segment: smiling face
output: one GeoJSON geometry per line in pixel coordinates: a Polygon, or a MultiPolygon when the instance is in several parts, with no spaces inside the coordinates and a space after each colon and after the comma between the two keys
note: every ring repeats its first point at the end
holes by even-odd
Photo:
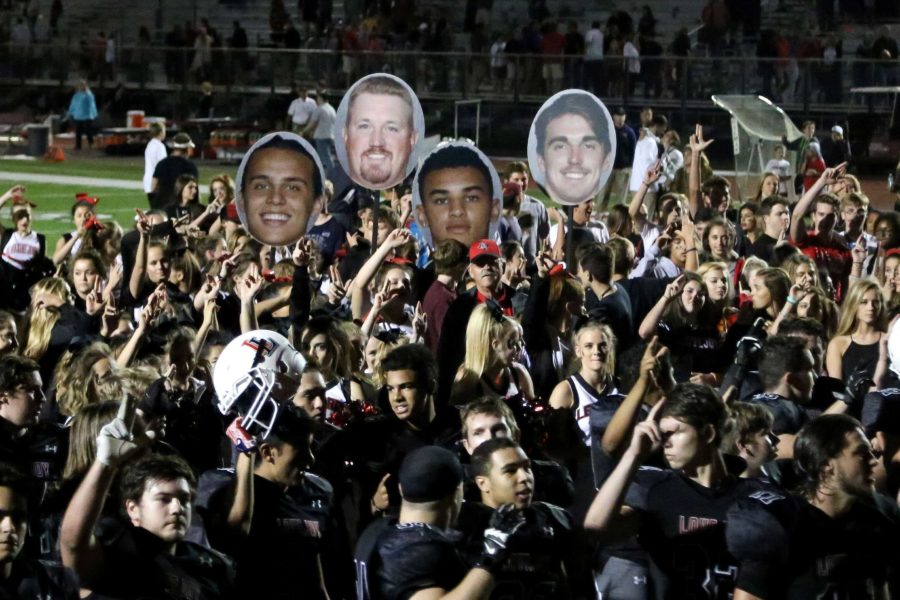
{"type": "Polygon", "coordinates": [[[163,247],[159,246],[152,246],[148,249],[147,258],[147,275],[152,284],[158,284],[168,279],[170,268],[170,263],[163,247]]]}
{"type": "Polygon", "coordinates": [[[589,123],[584,117],[574,114],[564,114],[548,122],[544,147],[540,149],[538,160],[539,167],[544,171],[546,188],[551,198],[561,204],[570,205],[580,204],[598,193],[601,175],[608,167],[609,156],[589,123]]]}
{"type": "Polygon", "coordinates": [[[247,164],[242,184],[248,230],[251,235],[262,243],[280,247],[294,243],[305,233],[311,216],[317,210],[319,199],[315,197],[315,165],[313,160],[298,151],[281,148],[264,148],[255,152],[247,164]]]}
{"type": "Polygon", "coordinates": [[[430,230],[434,246],[447,239],[454,239],[470,247],[475,241],[489,237],[490,223],[499,217],[500,201],[492,198],[490,181],[486,179],[482,171],[474,167],[459,167],[432,170],[426,175],[422,188],[422,204],[417,208],[420,221],[430,230]]]}
{"type": "Polygon", "coordinates": [[[576,356],[581,360],[582,370],[585,371],[600,372],[606,370],[611,348],[610,341],[605,333],[602,329],[595,327],[590,327],[580,331],[576,339],[575,352],[576,356]]]}
{"type": "Polygon", "coordinates": [[[196,181],[189,181],[182,190],[181,199],[182,206],[197,201],[199,194],[199,188],[196,181]]]}
{"type": "Polygon", "coordinates": [[[418,135],[413,125],[411,105],[405,99],[393,94],[362,93],[355,97],[347,111],[347,119],[343,133],[351,180],[365,187],[375,189],[384,189],[398,184],[405,178],[408,163],[413,149],[417,142],[418,135]]]}
{"type": "Polygon", "coordinates": [[[495,508],[507,504],[514,504],[517,509],[523,509],[531,504],[534,490],[534,477],[530,460],[521,448],[503,448],[495,451],[491,456],[490,470],[487,476],[476,476],[476,482],[482,493],[482,497],[487,505],[495,508]]]}
{"type": "Polygon", "coordinates": [[[139,501],[126,500],[126,510],[133,526],[143,528],[168,543],[178,542],[184,539],[191,519],[191,507],[192,493],[188,481],[182,478],[174,480],[147,480],[145,487],[139,501]]]}

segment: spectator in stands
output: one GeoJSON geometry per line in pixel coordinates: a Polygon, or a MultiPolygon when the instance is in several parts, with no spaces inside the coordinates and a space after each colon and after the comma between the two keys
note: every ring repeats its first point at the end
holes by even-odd
{"type": "Polygon", "coordinates": [[[614,159],[613,170],[601,194],[601,209],[627,202],[628,188],[637,140],[634,131],[626,122],[626,110],[622,107],[617,107],[613,112],[612,116],[616,141],[616,154],[614,159]]]}
{"type": "Polygon", "coordinates": [[[287,115],[290,120],[288,124],[294,133],[303,134],[307,128],[308,124],[316,111],[317,107],[317,101],[308,96],[307,90],[304,86],[296,85],[294,90],[296,95],[288,108],[287,115]]]}
{"type": "Polygon", "coordinates": [[[519,209],[520,225],[524,219],[530,220],[530,224],[524,224],[522,244],[529,262],[533,261],[549,232],[550,227],[547,209],[544,203],[527,193],[531,179],[531,174],[526,161],[512,161],[505,167],[503,175],[505,181],[519,184],[523,193],[519,209]]]}
{"type": "Polygon", "coordinates": [[[600,27],[600,21],[594,21],[585,36],[584,42],[585,48],[584,62],[585,78],[584,84],[586,89],[599,96],[603,94],[605,90],[605,83],[603,73],[604,43],[604,34],[600,27]]]}
{"type": "Polygon", "coordinates": [[[565,36],[558,31],[558,26],[556,22],[550,21],[543,26],[540,44],[540,52],[543,57],[542,68],[542,75],[545,93],[549,96],[554,94],[562,89],[563,75],[563,61],[562,57],[566,44],[565,36]]]}
{"type": "Polygon", "coordinates": [[[334,142],[334,125],[336,117],[336,112],[334,108],[329,102],[323,91],[316,91],[315,96],[316,109],[309,121],[304,133],[307,137],[311,137],[326,174],[330,174],[334,166],[333,156],[335,151],[334,142]]]}

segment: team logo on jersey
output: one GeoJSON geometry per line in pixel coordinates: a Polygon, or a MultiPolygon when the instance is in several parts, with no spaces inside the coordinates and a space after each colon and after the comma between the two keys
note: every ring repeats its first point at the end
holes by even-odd
{"type": "Polygon", "coordinates": [[[777,501],[785,499],[785,496],[781,495],[768,491],[759,491],[754,493],[749,496],[750,499],[756,500],[767,506],[777,501]]]}

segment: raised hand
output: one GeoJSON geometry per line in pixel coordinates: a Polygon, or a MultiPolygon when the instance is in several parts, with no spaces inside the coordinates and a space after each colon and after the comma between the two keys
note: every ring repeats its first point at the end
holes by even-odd
{"type": "Polygon", "coordinates": [[[149,217],[140,209],[135,208],[135,211],[138,216],[138,219],[136,223],[136,227],[141,236],[148,236],[151,230],[151,226],[149,217]]]}
{"type": "Polygon", "coordinates": [[[149,445],[154,439],[154,432],[149,430],[139,436],[135,436],[131,433],[134,427],[136,400],[127,394],[120,403],[116,418],[101,429],[96,440],[96,459],[102,464],[113,468],[117,468],[143,448],[149,445]]]}
{"type": "Polygon", "coordinates": [[[293,264],[298,267],[303,267],[308,266],[312,252],[312,240],[306,238],[302,238],[297,241],[291,256],[293,264]]]}
{"type": "Polygon", "coordinates": [[[699,157],[699,153],[704,151],[712,144],[714,140],[705,140],[703,136],[703,129],[701,124],[695,124],[695,133],[690,136],[689,141],[689,147],[691,148],[692,154],[695,158],[699,157]]]}
{"type": "Polygon", "coordinates": [[[413,334],[416,339],[423,339],[427,328],[427,315],[423,310],[421,302],[417,302],[412,320],[413,334]]]}
{"type": "Polygon", "coordinates": [[[102,293],[102,285],[99,277],[97,277],[92,290],[87,295],[85,299],[85,307],[87,314],[92,316],[98,313],[103,306],[102,293]]]}
{"type": "Polygon", "coordinates": [[[865,239],[863,235],[860,235],[851,251],[852,259],[853,263],[864,263],[868,255],[865,239]]]}
{"type": "Polygon", "coordinates": [[[844,175],[846,171],[847,161],[834,167],[828,168],[825,169],[820,176],[820,179],[823,180],[826,185],[832,185],[838,182],[844,175]]]}
{"type": "Polygon", "coordinates": [[[101,320],[101,335],[108,336],[117,329],[119,316],[114,296],[110,295],[107,299],[104,308],[101,320]]]}
{"type": "Polygon", "coordinates": [[[387,237],[384,243],[388,248],[394,249],[398,248],[410,241],[411,233],[408,229],[403,228],[399,228],[392,231],[387,237]]]}
{"type": "Polygon", "coordinates": [[[656,160],[648,169],[643,179],[643,184],[649,187],[659,180],[662,175],[661,160],[656,160]]]}
{"type": "Polygon", "coordinates": [[[646,418],[635,426],[631,443],[628,450],[638,461],[642,462],[648,458],[652,453],[660,448],[662,443],[662,436],[656,418],[665,401],[660,399],[653,407],[646,418]]]}
{"type": "Polygon", "coordinates": [[[684,283],[685,275],[681,275],[667,285],[664,291],[663,296],[667,301],[675,298],[681,294],[682,288],[684,283]]]}

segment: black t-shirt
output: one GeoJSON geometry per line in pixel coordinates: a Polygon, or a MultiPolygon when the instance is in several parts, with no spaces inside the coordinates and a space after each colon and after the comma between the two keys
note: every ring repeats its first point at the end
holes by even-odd
{"type": "Polygon", "coordinates": [[[729,512],[726,533],[728,549],[741,562],[736,587],[767,600],[803,598],[822,598],[846,600],[874,600],[894,569],[898,566],[898,547],[896,541],[900,532],[900,517],[896,503],[880,495],[856,501],[846,514],[832,518],[800,497],[784,493],[758,492],[735,504],[729,512]]]}
{"type": "Polygon", "coordinates": [[[466,576],[468,569],[456,546],[460,536],[454,532],[448,532],[422,523],[395,524],[381,534],[376,545],[373,563],[369,565],[369,585],[377,591],[378,600],[407,600],[419,591],[431,588],[439,588],[449,591],[456,587],[466,576]]]}
{"type": "Polygon", "coordinates": [[[592,290],[586,290],[585,307],[591,319],[595,319],[608,325],[616,337],[618,351],[625,349],[633,343],[634,329],[632,314],[632,305],[627,290],[616,282],[616,290],[612,293],[598,299],[592,290]]]}
{"type": "Polygon", "coordinates": [[[328,265],[331,263],[335,254],[342,246],[346,240],[346,234],[347,230],[340,221],[332,217],[326,222],[322,224],[313,226],[306,236],[313,240],[328,265]]]}
{"type": "Polygon", "coordinates": [[[774,420],[773,429],[774,434],[796,434],[808,420],[806,413],[799,405],[782,396],[772,393],[760,393],[749,398],[746,402],[761,404],[772,414],[774,420]]]}
{"type": "Polygon", "coordinates": [[[99,538],[104,550],[104,567],[100,577],[90,588],[98,594],[120,599],[151,600],[216,600],[230,597],[233,585],[234,571],[231,559],[217,551],[186,541],[178,542],[174,556],[165,552],[162,540],[146,530],[127,524],[117,531],[100,532],[99,538]]]}
{"type": "MultiPolygon", "coordinates": [[[[526,523],[509,539],[507,560],[495,570],[495,585],[490,598],[508,600],[541,600],[562,599],[571,597],[567,575],[562,562],[570,556],[573,546],[573,521],[571,515],[559,506],[536,502],[523,510],[526,523]]],[[[476,565],[482,552],[484,531],[488,528],[494,509],[479,503],[463,503],[457,527],[464,534],[467,559],[470,565],[476,565]]]]}
{"type": "Polygon", "coordinates": [[[772,262],[773,252],[778,241],[764,233],[758,237],[756,241],[749,246],[747,256],[755,256],[767,262],[772,262]]]}
{"type": "Polygon", "coordinates": [[[633,333],[636,332],[636,328],[663,294],[667,285],[674,279],[672,278],[638,277],[616,281],[616,285],[625,290],[631,304],[632,328],[633,333]]]}
{"type": "Polygon", "coordinates": [[[324,538],[330,531],[332,499],[332,488],[323,478],[306,473],[300,485],[285,491],[283,487],[255,475],[253,516],[249,534],[245,537],[234,537],[226,529],[218,530],[215,523],[223,523],[232,503],[234,491],[233,473],[225,470],[204,473],[203,490],[215,485],[215,479],[225,484],[204,501],[203,516],[209,538],[213,546],[227,553],[236,560],[236,588],[239,596],[246,598],[257,597],[274,599],[295,598],[300,590],[304,598],[315,599],[325,597],[320,592],[318,564],[316,557],[320,555],[324,538]]]}
{"type": "Polygon", "coordinates": [[[198,179],[198,171],[196,165],[186,157],[182,156],[168,156],[157,163],[153,176],[158,180],[157,195],[156,202],[157,206],[166,206],[174,201],[175,189],[175,183],[178,177],[183,174],[189,174],[198,179]]]}
{"type": "Polygon", "coordinates": [[[737,563],[727,551],[725,540],[725,524],[727,511],[735,501],[765,488],[765,484],[757,480],[741,479],[731,476],[716,489],[705,488],[679,472],[651,467],[641,467],[627,493],[624,504],[639,512],[641,520],[638,542],[649,554],[653,563],[653,580],[657,598],[668,600],[694,600],[714,598],[730,598],[737,573],[737,563]]]}
{"type": "Polygon", "coordinates": [[[44,561],[38,561],[16,560],[13,564],[12,572],[9,578],[0,581],[0,600],[19,600],[23,599],[54,600],[77,600],[79,596],[79,587],[76,575],[69,569],[61,565],[44,561]]]}

